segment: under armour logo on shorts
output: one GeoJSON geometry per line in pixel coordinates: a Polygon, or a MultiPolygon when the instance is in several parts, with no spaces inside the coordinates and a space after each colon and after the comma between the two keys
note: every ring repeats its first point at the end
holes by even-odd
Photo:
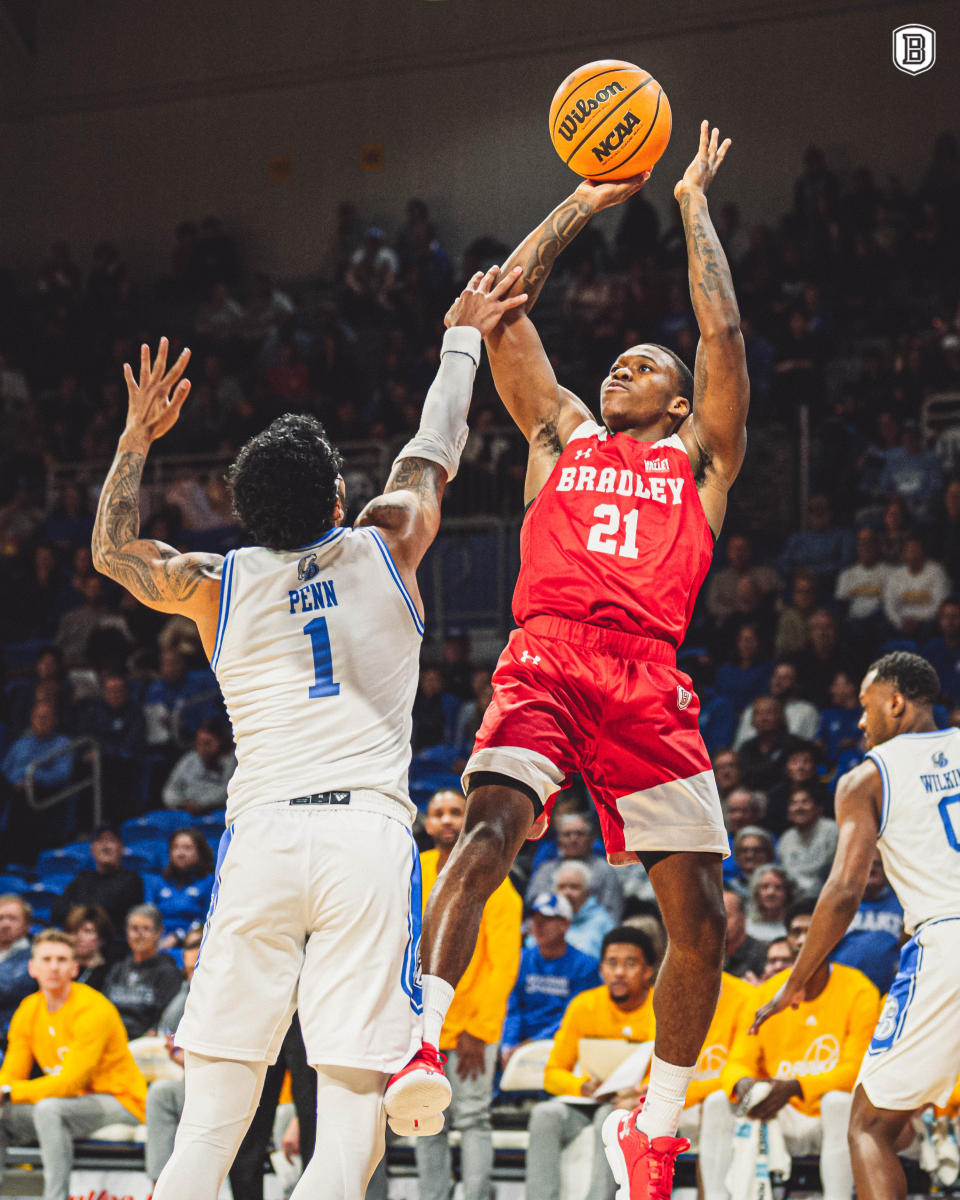
{"type": "Polygon", "coordinates": [[[531,654],[525,650],[521,656],[520,661],[524,663],[530,661],[534,666],[538,666],[541,660],[540,656],[531,654]]]}
{"type": "Polygon", "coordinates": [[[691,692],[679,685],[677,687],[677,705],[679,710],[684,710],[688,707],[693,697],[691,692]]]}

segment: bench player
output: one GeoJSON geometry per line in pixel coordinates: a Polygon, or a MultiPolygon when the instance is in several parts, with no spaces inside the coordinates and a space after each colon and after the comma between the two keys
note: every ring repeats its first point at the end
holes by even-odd
{"type": "Polygon", "coordinates": [[[945,1104],[960,1073],[960,729],[937,730],[932,708],[941,690],[936,670],[918,655],[897,651],[872,664],[861,685],[861,721],[868,749],[866,760],[841,778],[835,791],[839,839],[832,870],[820,894],[804,946],[787,981],[772,1000],[757,1011],[753,1027],[803,997],[804,987],[845,933],[861,902],[874,854],[879,849],[885,873],[902,906],[908,939],[901,951],[899,971],[889,991],[855,1088],[848,1135],[858,1200],[889,1200],[906,1196],[906,1180],[896,1152],[912,1140],[911,1114],[928,1103],[945,1104]]]}
{"type": "MultiPolygon", "coordinates": [[[[674,1135],[719,992],[725,928],[720,860],[729,852],[717,789],[697,721],[699,705],[688,676],[676,672],[676,658],[724,518],[728,493],[743,461],[749,389],[739,315],[729,268],[708,212],[706,193],[730,146],[703,122],[697,154],[675,188],[686,234],[690,292],[700,332],[694,377],[673,352],[652,343],[630,347],[615,360],[600,392],[601,427],[577,398],[560,386],[527,311],[515,310],[486,340],[498,394],[529,442],[521,568],[513,600],[517,625],[493,677],[494,693],[463,776],[469,793],[464,831],[426,910],[424,929],[424,1048],[387,1089],[387,1111],[401,1117],[443,1106],[447,1094],[434,1049],[448,1000],[471,954],[484,901],[505,876],[534,821],[544,825],[557,790],[580,770],[597,804],[608,856],[613,863],[643,860],[655,889],[670,940],[656,990],[657,1038],[649,1088],[639,1122],[620,1113],[607,1132],[612,1164],[622,1186],[630,1176],[635,1197],[646,1194],[648,1168],[655,1194],[669,1194],[675,1155],[688,1144],[674,1135]]],[[[626,183],[584,184],[520,245],[508,262],[524,266],[516,286],[535,298],[558,254],[600,209],[623,201],[645,183],[646,175],[626,183]]]]}
{"type": "MultiPolygon", "coordinates": [[[[153,364],[144,345],[138,382],[127,365],[128,421],[101,495],[93,537],[94,565],[152,608],[193,618],[221,687],[235,732],[238,766],[228,788],[227,819],[202,949],[176,1042],[186,1051],[184,1108],[172,1156],[156,1184],[155,1200],[214,1200],[256,1108],[267,1066],[274,1062],[294,1011],[298,1009],[309,1063],[318,1070],[316,1151],[294,1193],[298,1200],[318,1193],[339,1200],[360,1200],[384,1146],[383,1091],[390,1073],[407,1061],[420,1036],[418,853],[410,831],[414,809],[407,792],[412,710],[424,622],[415,569],[437,532],[443,488],[457,471],[482,335],[522,298],[504,298],[514,274],[495,282],[496,269],[474,278],[455,303],[436,378],[426,398],[419,431],[397,456],[383,495],[370,502],[352,529],[343,527],[345,497],[339,456],[312,417],[288,414],[245,444],[229,472],[235,510],[256,544],[225,555],[181,554],[169,546],[139,538],[139,490],[148,447],[174,424],[190,387],[183,377],[188,351],[167,372],[165,339],[153,364]]],[[[419,1130],[437,1133],[442,1121],[419,1130]]]]}

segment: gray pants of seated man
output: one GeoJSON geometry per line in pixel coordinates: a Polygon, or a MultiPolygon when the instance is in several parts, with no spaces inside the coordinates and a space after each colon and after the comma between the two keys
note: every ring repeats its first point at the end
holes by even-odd
{"type": "Polygon", "coordinates": [[[532,1110],[529,1125],[529,1140],[526,1158],[526,1200],[559,1200],[561,1192],[561,1152],[586,1128],[593,1124],[595,1138],[593,1166],[587,1200],[611,1200],[618,1189],[605,1157],[601,1136],[603,1122],[613,1109],[610,1104],[597,1107],[572,1105],[557,1099],[540,1102],[532,1110]]]}
{"type": "Polygon", "coordinates": [[[493,1146],[490,1107],[498,1049],[495,1044],[485,1047],[485,1064],[483,1072],[477,1078],[462,1080],[457,1075],[458,1052],[452,1051],[447,1054],[446,1074],[452,1088],[452,1101],[446,1112],[446,1123],[443,1133],[416,1139],[415,1148],[421,1200],[448,1200],[452,1192],[452,1163],[447,1134],[451,1127],[459,1131],[461,1139],[460,1152],[463,1200],[488,1200],[493,1162],[493,1146]]]}
{"type": "Polygon", "coordinates": [[[176,1131],[183,1111],[185,1096],[185,1082],[182,1076],[177,1079],[159,1079],[149,1085],[146,1103],[146,1121],[147,1135],[145,1151],[145,1167],[147,1175],[155,1183],[173,1152],[176,1131]]]}
{"type": "MultiPolygon", "coordinates": [[[[820,1100],[821,1118],[809,1116],[787,1104],[778,1116],[788,1152],[794,1156],[819,1154],[823,1200],[849,1200],[853,1192],[853,1175],[847,1140],[847,1132],[852,1100],[851,1092],[826,1092],[820,1100]]],[[[736,1117],[733,1106],[723,1092],[716,1092],[705,1098],[701,1123],[699,1161],[706,1200],[728,1200],[729,1195],[724,1182],[734,1154],[733,1137],[736,1117]]]]}
{"type": "Polygon", "coordinates": [[[11,1144],[39,1144],[44,1178],[44,1200],[69,1200],[70,1175],[74,1156],[74,1141],[88,1137],[101,1127],[111,1124],[139,1125],[138,1120],[114,1097],[107,1095],[90,1095],[85,1097],[40,1100],[35,1104],[6,1104],[0,1107],[0,1182],[2,1178],[7,1146],[11,1144]]]}

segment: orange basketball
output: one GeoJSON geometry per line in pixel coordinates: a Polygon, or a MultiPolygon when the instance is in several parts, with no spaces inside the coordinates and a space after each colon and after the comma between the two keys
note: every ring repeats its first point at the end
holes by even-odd
{"type": "Polygon", "coordinates": [[[555,93],[550,107],[549,128],[553,145],[566,165],[582,176],[599,180],[617,180],[635,176],[656,164],[669,142],[672,125],[670,104],[662,89],[649,73],[634,64],[618,60],[599,60],[580,67],[566,78],[555,93]]]}

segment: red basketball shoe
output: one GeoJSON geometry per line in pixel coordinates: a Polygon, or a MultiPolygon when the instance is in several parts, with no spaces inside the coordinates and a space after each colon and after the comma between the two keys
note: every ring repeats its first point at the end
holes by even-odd
{"type": "Polygon", "coordinates": [[[384,1096],[384,1104],[391,1130],[402,1136],[423,1136],[439,1133],[444,1125],[443,1111],[451,1101],[452,1091],[443,1069],[446,1060],[433,1045],[424,1042],[406,1067],[391,1077],[384,1096]]]}
{"type": "Polygon", "coordinates": [[[637,1108],[631,1113],[616,1109],[605,1121],[602,1128],[602,1138],[607,1158],[618,1187],[616,1200],[669,1200],[672,1190],[675,1162],[678,1155],[690,1149],[690,1142],[684,1138],[664,1136],[650,1139],[636,1127],[637,1108]]]}

